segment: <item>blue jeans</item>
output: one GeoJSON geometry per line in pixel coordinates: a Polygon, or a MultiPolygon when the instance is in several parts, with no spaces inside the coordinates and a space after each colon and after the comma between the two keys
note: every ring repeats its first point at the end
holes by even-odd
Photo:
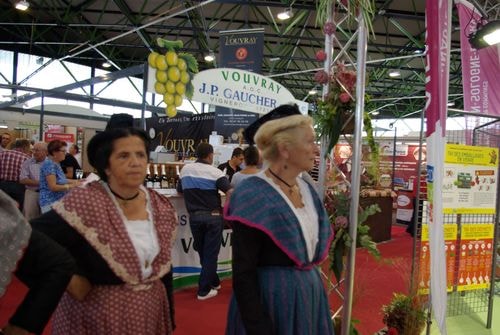
{"type": "Polygon", "coordinates": [[[201,215],[190,215],[190,226],[194,241],[193,246],[199,255],[201,265],[201,269],[198,286],[198,295],[203,296],[209,293],[210,290],[220,284],[220,280],[217,274],[217,266],[218,256],[222,241],[223,219],[221,215],[217,216],[213,216],[209,214],[205,214],[201,215]]]}

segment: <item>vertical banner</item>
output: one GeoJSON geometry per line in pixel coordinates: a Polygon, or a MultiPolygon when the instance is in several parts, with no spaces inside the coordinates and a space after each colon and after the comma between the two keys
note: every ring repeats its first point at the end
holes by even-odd
{"type": "Polygon", "coordinates": [[[431,298],[432,310],[441,334],[447,334],[446,325],[447,284],[446,271],[446,257],[444,247],[445,243],[443,222],[442,193],[443,162],[447,111],[447,104],[449,77],[451,22],[451,0],[437,0],[435,1],[426,1],[426,96],[425,114],[427,121],[426,135],[427,139],[427,174],[429,209],[429,234],[430,262],[431,266],[430,275],[431,298]]]}
{"type": "MultiPolygon", "coordinates": [[[[431,276],[430,269],[430,255],[429,229],[428,218],[424,215],[422,219],[423,224],[422,225],[421,242],[419,256],[418,294],[429,294],[430,280],[431,276]]],[[[443,224],[445,245],[441,247],[444,248],[446,265],[447,291],[451,292],[457,281],[455,277],[455,265],[457,257],[457,224],[443,224]]]]}
{"type": "Polygon", "coordinates": [[[252,72],[260,73],[262,65],[263,44],[264,32],[264,28],[260,28],[256,29],[220,31],[220,39],[219,43],[220,47],[220,54],[219,67],[235,68],[252,72]]]}
{"type": "Polygon", "coordinates": [[[459,263],[456,283],[458,291],[485,289],[489,288],[493,276],[492,271],[492,264],[494,249],[494,234],[498,184],[499,148],[471,146],[452,144],[446,144],[445,165],[443,184],[443,209],[445,214],[461,214],[461,237],[459,245],[459,263]]]}
{"type": "MultiPolygon", "coordinates": [[[[264,28],[257,29],[233,30],[220,32],[219,50],[220,54],[219,67],[228,68],[234,68],[257,73],[261,73],[263,48],[264,28]]],[[[242,130],[251,124],[258,118],[258,114],[220,106],[216,106],[215,112],[216,114],[214,129],[231,142],[237,142],[241,140],[242,130]]]]}
{"type": "Polygon", "coordinates": [[[482,21],[480,13],[472,4],[465,0],[455,0],[458,11],[460,26],[460,40],[462,71],[463,92],[464,98],[464,110],[480,114],[495,116],[500,116],[500,82],[497,77],[500,72],[500,45],[489,46],[479,50],[473,48],[470,44],[468,36],[476,32],[478,23],[482,21]]]}
{"type": "Polygon", "coordinates": [[[491,273],[493,256],[495,251],[494,242],[494,230],[495,226],[493,216],[490,223],[479,222],[477,216],[471,215],[464,215],[462,221],[461,230],[460,253],[460,258],[458,270],[457,290],[461,291],[483,289],[489,288],[492,278],[494,279],[494,274],[491,273]]]}

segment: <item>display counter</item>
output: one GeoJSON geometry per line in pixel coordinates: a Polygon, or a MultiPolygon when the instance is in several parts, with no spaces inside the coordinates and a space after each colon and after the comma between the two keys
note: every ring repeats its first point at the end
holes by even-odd
{"type": "Polygon", "coordinates": [[[391,189],[361,189],[359,203],[361,207],[366,207],[372,204],[377,204],[380,208],[381,211],[374,214],[368,217],[365,223],[370,228],[369,233],[373,241],[377,243],[389,240],[391,239],[392,216],[393,206],[393,202],[396,195],[391,189]]]}
{"type": "MultiPolygon", "coordinates": [[[[183,197],[177,194],[176,189],[154,189],[159,193],[167,196],[177,212],[179,223],[176,239],[172,252],[173,265],[174,269],[174,288],[178,288],[197,285],[199,275],[201,268],[198,254],[193,248],[193,239],[189,225],[189,216],[186,209],[183,197]]],[[[218,258],[218,272],[220,277],[227,277],[231,275],[231,237],[232,231],[228,229],[223,231],[222,243],[218,258]]]]}

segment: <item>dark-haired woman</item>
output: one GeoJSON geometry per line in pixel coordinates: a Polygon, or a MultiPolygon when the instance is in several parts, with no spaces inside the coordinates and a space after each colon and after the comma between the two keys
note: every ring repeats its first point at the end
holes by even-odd
{"type": "Polygon", "coordinates": [[[66,248],[76,261],[80,274],[88,279],[89,285],[84,299],[76,300],[65,293],[54,315],[53,334],[171,334],[173,326],[171,310],[166,287],[171,284],[171,251],[177,226],[177,216],[168,199],[142,186],[148,160],[148,139],[143,131],[131,128],[108,129],[94,136],[88,144],[88,156],[90,164],[97,170],[101,180],[75,189],[53,205],[52,210],[32,222],[33,227],[44,232],[66,248]]]}
{"type": "Polygon", "coordinates": [[[70,189],[80,185],[81,183],[75,180],[67,179],[60,165],[60,164],[65,158],[67,147],[66,141],[54,140],[47,145],[48,157],[40,167],[40,172],[39,179],[40,183],[39,188],[39,202],[42,214],[49,211],[52,204],[62,198],[67,192],[70,189]]]}

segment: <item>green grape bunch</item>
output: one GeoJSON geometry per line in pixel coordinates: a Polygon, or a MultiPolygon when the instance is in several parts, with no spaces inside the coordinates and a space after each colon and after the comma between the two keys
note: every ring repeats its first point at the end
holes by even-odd
{"type": "Polygon", "coordinates": [[[177,113],[177,109],[182,103],[184,96],[191,100],[194,92],[192,81],[194,74],[198,72],[198,64],[195,58],[190,54],[176,52],[184,46],[181,40],[175,41],[171,41],[160,38],[157,38],[157,44],[159,48],[166,49],[166,52],[152,51],[148,56],[148,62],[149,66],[155,69],[155,82],[154,86],[155,92],[163,96],[163,100],[166,105],[165,111],[168,117],[174,117],[177,113]]]}

